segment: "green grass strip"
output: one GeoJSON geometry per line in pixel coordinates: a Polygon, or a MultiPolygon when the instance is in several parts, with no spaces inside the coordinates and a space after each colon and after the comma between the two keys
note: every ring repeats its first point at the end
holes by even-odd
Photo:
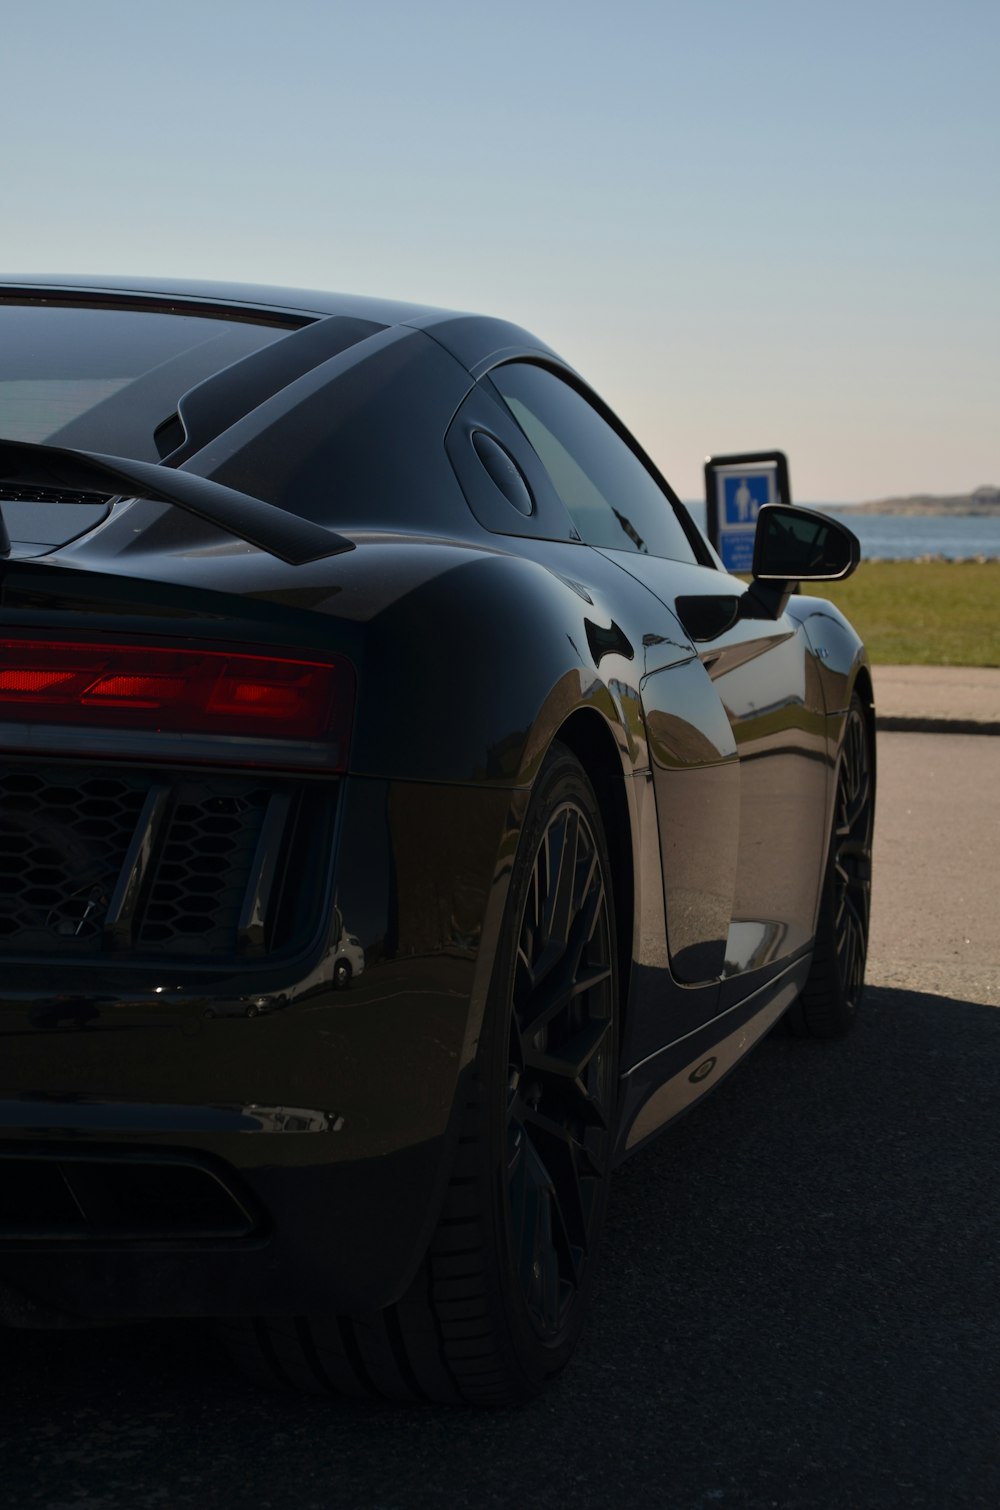
{"type": "Polygon", "coordinates": [[[872,662],[886,664],[920,664],[970,666],[1000,666],[1000,560],[990,559],[984,562],[914,561],[863,561],[853,577],[842,583],[815,584],[804,587],[813,595],[827,597],[839,606],[865,640],[872,662]]]}

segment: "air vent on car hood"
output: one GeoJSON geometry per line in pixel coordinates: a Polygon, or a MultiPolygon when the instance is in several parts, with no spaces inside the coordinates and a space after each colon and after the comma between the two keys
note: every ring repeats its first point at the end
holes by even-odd
{"type": "Polygon", "coordinates": [[[43,552],[68,543],[93,528],[107,517],[114,495],[59,486],[28,484],[0,479],[0,507],[14,554],[21,555],[43,552]]]}
{"type": "Polygon", "coordinates": [[[30,486],[0,481],[0,502],[107,505],[113,495],[96,493],[57,487],[30,486]]]}

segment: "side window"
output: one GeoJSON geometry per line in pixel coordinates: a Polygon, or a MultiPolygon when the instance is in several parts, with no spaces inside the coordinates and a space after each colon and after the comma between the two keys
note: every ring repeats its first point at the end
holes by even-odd
{"type": "Polygon", "coordinates": [[[493,370],[491,379],[535,451],[585,543],[599,547],[631,551],[690,562],[699,559],[670,500],[633,451],[582,396],[551,371],[526,363],[512,363],[493,370]]]}

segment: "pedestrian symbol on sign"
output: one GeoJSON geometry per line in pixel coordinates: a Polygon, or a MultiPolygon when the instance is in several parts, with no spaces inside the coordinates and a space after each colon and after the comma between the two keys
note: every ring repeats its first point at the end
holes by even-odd
{"type": "Polygon", "coordinates": [[[756,515],[756,508],[752,509],[754,513],[750,513],[753,502],[752,495],[745,479],[741,479],[740,485],[735,496],[740,523],[745,522],[756,515]]]}
{"type": "Polygon", "coordinates": [[[754,526],[760,507],[771,501],[770,480],[766,475],[737,475],[725,477],[725,523],[730,526],[754,526]]]}

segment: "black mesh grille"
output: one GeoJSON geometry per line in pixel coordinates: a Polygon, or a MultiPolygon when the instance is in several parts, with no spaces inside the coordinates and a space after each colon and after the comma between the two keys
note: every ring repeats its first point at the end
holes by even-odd
{"type": "Polygon", "coordinates": [[[104,917],[144,801],[144,784],[140,779],[85,773],[73,780],[63,772],[8,769],[0,771],[0,945],[27,951],[92,952],[100,945],[104,917]]]}
{"type": "Polygon", "coordinates": [[[87,769],[52,764],[30,767],[9,761],[0,765],[0,955],[90,958],[128,955],[230,958],[277,949],[290,942],[288,925],[302,931],[314,916],[320,888],[312,885],[312,905],[287,905],[308,870],[313,873],[332,799],[330,789],[300,793],[292,781],[211,773],[192,775],[164,771],[87,769]],[[245,917],[263,911],[270,921],[263,931],[244,928],[245,917]],[[276,829],[282,863],[263,869],[263,851],[273,856],[276,829]],[[266,845],[260,841],[266,824],[270,826],[266,845]]]}
{"type": "Polygon", "coordinates": [[[176,788],[171,821],[162,842],[138,936],[139,946],[179,953],[190,949],[193,943],[202,949],[225,950],[232,946],[244,900],[248,878],[270,794],[261,786],[221,791],[217,783],[189,783],[176,788]]]}

